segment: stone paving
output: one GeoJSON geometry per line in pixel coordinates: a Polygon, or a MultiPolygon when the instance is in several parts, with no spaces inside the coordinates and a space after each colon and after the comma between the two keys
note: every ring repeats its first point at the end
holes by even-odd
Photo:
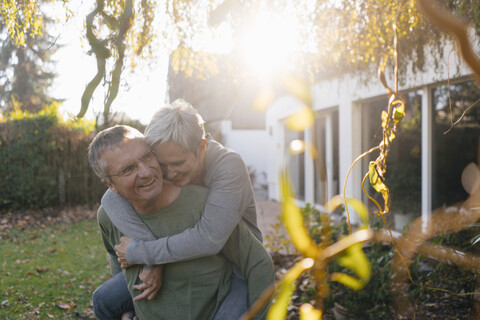
{"type": "Polygon", "coordinates": [[[275,251],[282,254],[290,254],[296,251],[295,249],[289,240],[289,236],[284,226],[279,219],[281,212],[281,204],[278,202],[270,200],[262,200],[256,201],[257,209],[257,223],[263,235],[263,243],[269,252],[275,251]],[[281,243],[281,239],[287,240],[288,244],[281,243]],[[276,239],[270,242],[269,238],[276,239]],[[272,250],[272,246],[276,248],[276,250],[272,250]]]}

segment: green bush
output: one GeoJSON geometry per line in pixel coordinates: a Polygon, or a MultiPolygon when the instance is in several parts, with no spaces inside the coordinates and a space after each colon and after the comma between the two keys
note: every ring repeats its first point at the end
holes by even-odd
{"type": "Polygon", "coordinates": [[[8,115],[6,119],[0,122],[0,192],[0,209],[13,209],[42,208],[55,206],[92,204],[99,201],[102,194],[106,189],[88,166],[87,148],[92,136],[93,124],[84,121],[65,122],[58,116],[57,107],[55,102],[38,113],[32,113],[17,111],[8,115]]]}

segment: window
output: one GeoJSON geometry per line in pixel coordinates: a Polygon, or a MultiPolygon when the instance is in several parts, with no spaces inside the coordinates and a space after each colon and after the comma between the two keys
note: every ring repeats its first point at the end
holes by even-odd
{"type": "Polygon", "coordinates": [[[339,151],[338,122],[338,109],[329,113],[321,112],[317,112],[314,129],[314,145],[317,152],[317,156],[314,160],[314,202],[318,204],[325,204],[331,198],[339,193],[339,178],[338,155],[339,151]]]}
{"type": "MultiPolygon", "coordinates": [[[[289,154],[288,158],[288,162],[287,166],[289,175],[293,185],[295,195],[298,200],[305,200],[305,159],[304,152],[297,154],[289,154]]],[[[291,131],[285,127],[285,144],[287,148],[293,140],[304,140],[304,133],[302,132],[291,131]]]]}
{"type": "MultiPolygon", "coordinates": [[[[419,217],[421,213],[421,103],[422,91],[414,91],[403,94],[407,101],[405,107],[406,114],[399,124],[395,140],[392,142],[387,160],[387,172],[385,178],[386,184],[390,191],[390,211],[396,213],[412,214],[419,217]]],[[[362,153],[377,145],[382,141],[381,113],[388,108],[388,98],[386,97],[362,103],[362,153]]],[[[362,160],[362,174],[368,173],[368,165],[370,161],[374,161],[379,155],[379,151],[375,151],[362,160]]],[[[366,191],[383,207],[383,199],[370,185],[367,178],[365,185],[366,191]]],[[[378,210],[374,204],[365,196],[362,200],[367,203],[371,212],[378,210]]]]}
{"type": "Polygon", "coordinates": [[[452,128],[452,124],[459,119],[463,112],[480,98],[480,90],[474,81],[468,81],[457,84],[440,86],[432,90],[433,119],[432,124],[432,209],[444,206],[448,206],[465,200],[469,195],[462,185],[461,176],[464,169],[469,163],[479,164],[480,106],[476,106],[467,112],[462,120],[452,128]]]}

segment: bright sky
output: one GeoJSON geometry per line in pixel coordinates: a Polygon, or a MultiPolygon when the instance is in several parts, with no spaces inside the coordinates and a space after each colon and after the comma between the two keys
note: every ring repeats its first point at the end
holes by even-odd
{"type": "MultiPolygon", "coordinates": [[[[73,10],[76,14],[62,28],[58,28],[60,36],[57,43],[64,44],[53,57],[57,62],[56,67],[58,75],[52,87],[52,96],[61,99],[65,99],[62,106],[62,112],[75,115],[80,111],[81,97],[86,86],[96,73],[96,58],[87,54],[89,46],[86,40],[82,40],[85,29],[83,25],[86,16],[90,8],[79,0],[71,2],[73,10]],[[82,48],[82,41],[86,42],[82,48]]],[[[111,112],[125,112],[130,118],[139,120],[146,125],[154,113],[165,102],[166,78],[168,67],[168,55],[164,53],[156,60],[151,62],[149,66],[137,71],[135,75],[125,71],[122,76],[121,86],[117,97],[112,106],[111,112]]],[[[96,114],[103,112],[104,97],[106,92],[100,83],[91,101],[86,117],[93,119],[96,114]]]]}
{"type": "MultiPolygon", "coordinates": [[[[276,15],[264,10],[259,10],[249,23],[250,28],[244,30],[240,40],[242,63],[245,67],[255,71],[258,77],[267,79],[281,69],[292,66],[291,56],[298,47],[299,29],[299,21],[292,15],[276,15]]],[[[59,75],[54,84],[52,96],[65,99],[63,103],[65,113],[76,114],[80,111],[80,101],[85,87],[94,76],[96,72],[96,62],[94,57],[86,54],[90,46],[85,42],[82,48],[85,18],[94,2],[83,0],[70,0],[70,7],[75,14],[62,28],[58,28],[60,36],[58,43],[66,44],[54,57],[57,61],[57,71],[59,75]]],[[[123,112],[133,119],[138,119],[146,125],[154,113],[164,104],[166,92],[166,78],[168,67],[168,55],[164,52],[158,54],[158,58],[142,69],[137,68],[135,74],[130,74],[127,70],[123,71],[121,86],[117,97],[112,106],[111,112],[123,112]]],[[[199,49],[227,53],[232,47],[230,31],[226,26],[220,26],[215,32],[221,35],[225,34],[214,41],[211,33],[197,39],[203,48],[199,49]]],[[[94,118],[96,114],[102,113],[106,90],[100,85],[95,92],[87,114],[87,118],[94,118]]]]}

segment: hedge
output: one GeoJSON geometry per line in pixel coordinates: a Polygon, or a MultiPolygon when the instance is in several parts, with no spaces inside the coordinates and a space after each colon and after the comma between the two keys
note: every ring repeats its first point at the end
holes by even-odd
{"type": "Polygon", "coordinates": [[[95,175],[88,165],[87,148],[94,135],[92,123],[75,121],[65,122],[59,117],[56,103],[35,114],[18,111],[7,116],[4,120],[0,120],[0,209],[15,210],[21,209],[54,207],[59,206],[91,205],[98,203],[106,188],[95,175]]]}

